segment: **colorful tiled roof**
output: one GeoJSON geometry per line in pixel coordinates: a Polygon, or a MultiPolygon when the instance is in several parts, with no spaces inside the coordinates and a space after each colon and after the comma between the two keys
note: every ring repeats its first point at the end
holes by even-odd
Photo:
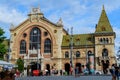
{"type": "MultiPolygon", "coordinates": [[[[94,34],[75,34],[77,35],[73,35],[73,45],[76,46],[89,45],[93,45],[94,40],[93,35],[94,34]]],[[[65,47],[70,46],[70,35],[64,35],[63,38],[62,43],[62,47],[67,46],[65,47]]]]}
{"type": "Polygon", "coordinates": [[[96,27],[96,29],[95,33],[100,32],[113,32],[113,30],[111,26],[105,11],[105,10],[103,5],[103,9],[100,17],[98,23],[96,27]]]}

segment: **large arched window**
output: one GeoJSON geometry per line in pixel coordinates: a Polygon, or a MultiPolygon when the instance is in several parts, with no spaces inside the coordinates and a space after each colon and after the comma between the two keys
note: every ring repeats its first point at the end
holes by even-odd
{"type": "Polygon", "coordinates": [[[41,33],[39,28],[35,27],[31,30],[30,35],[30,44],[29,49],[31,50],[35,49],[39,49],[40,47],[41,37],[41,33]]]}
{"type": "Polygon", "coordinates": [[[105,47],[102,51],[102,55],[103,57],[107,57],[108,55],[108,51],[105,47]]]}
{"type": "Polygon", "coordinates": [[[51,40],[47,38],[44,43],[44,53],[51,53],[51,40]]]}
{"type": "Polygon", "coordinates": [[[88,60],[89,60],[92,53],[93,52],[89,50],[87,53],[87,56],[88,60]]]}
{"type": "Polygon", "coordinates": [[[76,51],[76,58],[80,57],[80,52],[78,51],[76,51]]]}
{"type": "Polygon", "coordinates": [[[65,53],[65,58],[69,58],[69,52],[67,50],[65,53]]]}
{"type": "Polygon", "coordinates": [[[20,45],[20,54],[25,54],[26,52],[26,41],[25,40],[21,40],[20,45]]]}

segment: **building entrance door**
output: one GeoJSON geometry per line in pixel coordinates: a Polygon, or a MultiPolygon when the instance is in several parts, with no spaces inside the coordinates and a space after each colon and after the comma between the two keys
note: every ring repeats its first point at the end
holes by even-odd
{"type": "Polygon", "coordinates": [[[65,66],[65,70],[69,76],[70,67],[70,64],[68,63],[66,63],[65,66]]]}

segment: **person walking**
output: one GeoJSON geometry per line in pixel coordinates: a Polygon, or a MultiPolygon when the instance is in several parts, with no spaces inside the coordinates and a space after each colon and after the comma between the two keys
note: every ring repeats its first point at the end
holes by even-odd
{"type": "Polygon", "coordinates": [[[110,71],[110,72],[112,76],[112,80],[116,80],[115,69],[115,64],[112,64],[110,71]]]}

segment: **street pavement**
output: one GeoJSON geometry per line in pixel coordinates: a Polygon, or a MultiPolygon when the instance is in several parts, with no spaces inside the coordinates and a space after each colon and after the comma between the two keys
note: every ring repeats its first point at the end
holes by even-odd
{"type": "Polygon", "coordinates": [[[110,76],[106,75],[93,75],[89,76],[76,76],[78,77],[72,76],[40,76],[38,77],[34,76],[32,77],[33,76],[25,77],[15,78],[15,80],[111,80],[112,78],[112,76],[108,75],[110,76]]]}

